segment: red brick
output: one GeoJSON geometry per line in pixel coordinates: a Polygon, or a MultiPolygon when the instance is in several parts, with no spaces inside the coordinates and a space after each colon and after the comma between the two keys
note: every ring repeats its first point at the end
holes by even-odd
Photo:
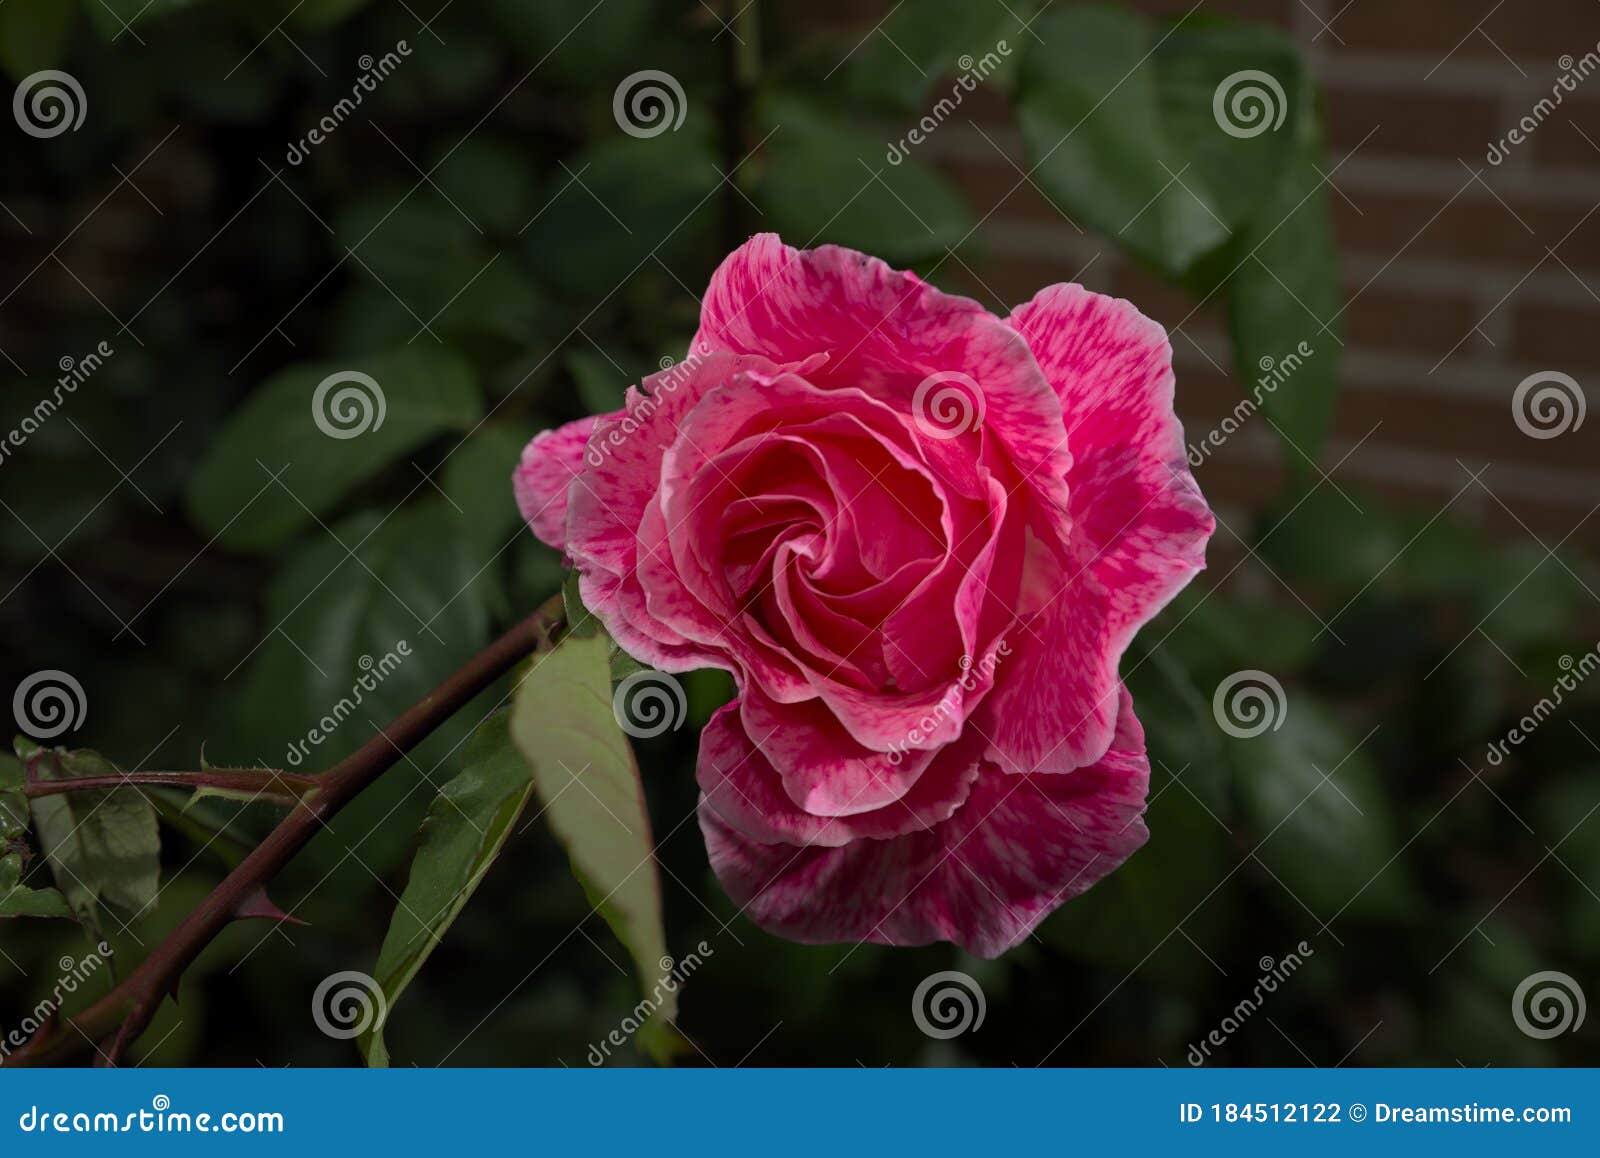
{"type": "Polygon", "coordinates": [[[972,297],[993,311],[1003,313],[1030,299],[1043,287],[1060,282],[1079,280],[1096,289],[1101,288],[1091,269],[1086,275],[1082,270],[1083,262],[1064,258],[995,257],[976,263],[969,255],[963,254],[966,265],[951,258],[941,266],[936,281],[945,288],[972,297]]]}
{"type": "MultiPolygon", "coordinates": [[[[1500,467],[1520,466],[1586,469],[1585,452],[1571,435],[1541,442],[1519,434],[1510,416],[1510,385],[1504,407],[1479,399],[1450,399],[1431,394],[1347,389],[1341,396],[1333,437],[1343,452],[1362,440],[1381,419],[1382,424],[1332,479],[1344,489],[1376,497],[1398,508],[1432,514],[1469,480],[1464,473],[1456,480],[1374,478],[1361,474],[1364,452],[1380,448],[1431,452],[1443,464],[1458,458],[1476,469],[1488,460],[1500,467]]],[[[1259,461],[1260,449],[1242,430],[1207,457],[1194,474],[1209,501],[1258,510],[1280,493],[1286,451],[1268,450],[1268,461],[1259,461]]],[[[1457,517],[1481,522],[1489,531],[1509,539],[1528,538],[1517,517],[1550,544],[1571,530],[1585,508],[1569,502],[1520,500],[1505,493],[1491,472],[1483,478],[1516,513],[1516,519],[1476,488],[1461,497],[1451,509],[1457,517]]],[[[1208,370],[1186,367],[1178,375],[1177,407],[1188,442],[1197,442],[1220,421],[1241,395],[1236,387],[1208,370]]],[[[1574,534],[1567,547],[1580,552],[1600,542],[1600,515],[1574,534]]],[[[1326,451],[1321,458],[1324,469],[1332,468],[1338,456],[1326,451]]],[[[1233,537],[1219,530],[1219,541],[1233,537]]]]}
{"type": "MultiPolygon", "coordinates": [[[[1579,368],[1600,369],[1600,345],[1595,340],[1600,327],[1600,303],[1592,303],[1590,309],[1517,302],[1514,306],[1512,354],[1519,363],[1540,368],[1562,369],[1575,374],[1579,368]]],[[[1600,375],[1595,375],[1595,385],[1600,388],[1600,375]]],[[[1600,390],[1595,400],[1600,404],[1600,390]]]]}
{"type": "MultiPolygon", "coordinates": [[[[1587,471],[1592,470],[1594,445],[1582,432],[1540,441],[1522,434],[1514,422],[1510,402],[1517,382],[1509,371],[1502,400],[1487,399],[1479,395],[1452,397],[1439,391],[1416,389],[1416,382],[1377,388],[1344,388],[1340,395],[1332,437],[1353,444],[1377,427],[1373,442],[1431,452],[1447,461],[1456,457],[1468,462],[1490,460],[1508,464],[1587,471]]],[[[1180,368],[1177,402],[1189,441],[1197,441],[1220,422],[1244,394],[1239,388],[1206,367],[1190,364],[1180,368]]]]}
{"type": "MultiPolygon", "coordinates": [[[[1288,26],[1293,9],[1297,7],[1295,0],[1209,0],[1198,15],[1221,16],[1288,26]]],[[[1195,0],[1131,0],[1127,6],[1138,11],[1154,16],[1178,17],[1196,7],[1195,0]]]]}
{"type": "Polygon", "coordinates": [[[1226,328],[1225,294],[1215,294],[1197,309],[1197,299],[1135,265],[1123,264],[1116,269],[1112,279],[1112,292],[1133,302],[1142,312],[1170,329],[1181,324],[1187,329],[1220,331],[1226,328]]]}
{"type": "Polygon", "coordinates": [[[1353,347],[1367,347],[1396,352],[1416,352],[1436,356],[1451,353],[1489,355],[1494,351],[1478,337],[1466,338],[1483,318],[1483,308],[1467,298],[1416,294],[1392,291],[1375,284],[1363,290],[1358,286],[1349,291],[1358,295],[1349,301],[1343,318],[1346,343],[1353,347]]]}
{"type": "Polygon", "coordinates": [[[1457,457],[1467,462],[1490,460],[1536,467],[1553,467],[1587,471],[1592,468],[1594,446],[1581,433],[1541,441],[1522,434],[1514,422],[1510,400],[1518,381],[1508,372],[1503,399],[1495,402],[1478,396],[1453,398],[1431,391],[1396,389],[1378,390],[1345,390],[1336,423],[1336,432],[1353,440],[1361,437],[1377,423],[1383,423],[1374,438],[1383,443],[1430,451],[1448,460],[1457,457]]]}
{"type": "MultiPolygon", "coordinates": [[[[1577,101],[1568,99],[1535,128],[1530,139],[1515,148],[1522,149],[1531,148],[1538,165],[1600,169],[1600,100],[1577,101]]],[[[1525,115],[1532,115],[1533,100],[1528,108],[1507,119],[1496,139],[1525,115]]],[[[1595,96],[1600,96],[1600,77],[1590,77],[1596,88],[1595,96]]]]}
{"type": "Polygon", "coordinates": [[[992,160],[979,163],[964,161],[943,163],[940,168],[957,187],[978,218],[998,208],[996,216],[1007,221],[1026,221],[1067,226],[1068,218],[1048,201],[1034,181],[1024,180],[1023,173],[1012,167],[997,151],[992,160]]]}
{"type": "Polygon", "coordinates": [[[1508,207],[1486,195],[1476,183],[1451,201],[1449,193],[1436,196],[1359,194],[1353,207],[1338,196],[1332,199],[1338,244],[1343,252],[1360,252],[1387,260],[1405,248],[1407,256],[1489,260],[1529,269],[1545,254],[1545,246],[1557,247],[1562,260],[1577,269],[1600,268],[1600,212],[1584,218],[1588,210],[1578,206],[1534,207],[1508,200],[1508,207]]]}
{"type": "Polygon", "coordinates": [[[1600,40],[1600,8],[1590,0],[1544,0],[1503,3],[1497,8],[1493,0],[1358,0],[1331,24],[1338,41],[1325,33],[1319,42],[1361,51],[1394,50],[1443,56],[1454,48],[1453,58],[1491,58],[1503,62],[1509,79],[1518,75],[1502,54],[1514,57],[1549,58],[1551,65],[1562,52],[1580,55],[1600,40]]]}
{"type": "Polygon", "coordinates": [[[1325,91],[1324,114],[1328,141],[1335,151],[1343,152],[1361,146],[1361,156],[1400,154],[1413,157],[1482,158],[1490,141],[1497,137],[1498,100],[1490,96],[1456,96],[1422,88],[1386,90],[1331,87],[1325,91]]]}

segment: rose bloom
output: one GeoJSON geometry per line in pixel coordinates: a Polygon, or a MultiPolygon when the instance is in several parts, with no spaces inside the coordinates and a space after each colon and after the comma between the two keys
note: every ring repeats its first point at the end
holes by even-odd
{"type": "Polygon", "coordinates": [[[732,897],[759,926],[798,941],[953,942],[994,957],[1024,938],[1045,915],[1113,870],[1143,843],[1149,769],[1143,734],[1117,667],[1131,636],[1199,570],[1214,522],[1186,463],[1165,331],[1128,303],[1064,283],[1048,287],[1005,319],[859,252],[831,246],[800,252],[762,234],[728,257],[712,277],[689,358],[629,390],[625,408],[538,435],[514,476],[518,503],[536,535],[571,558],[585,602],[628,653],[670,673],[717,666],[733,673],[739,696],[713,716],[701,736],[699,818],[715,873],[732,897]]]}

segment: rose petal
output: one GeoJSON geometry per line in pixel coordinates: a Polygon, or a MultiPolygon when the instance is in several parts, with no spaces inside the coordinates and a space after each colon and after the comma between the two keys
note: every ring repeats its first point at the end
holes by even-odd
{"type": "Polygon", "coordinates": [[[769,699],[754,687],[746,688],[739,701],[741,719],[747,734],[758,739],[763,753],[792,802],[809,814],[826,817],[847,817],[890,806],[907,795],[937,755],[933,750],[898,750],[892,754],[869,749],[853,741],[823,703],[815,699],[787,705],[769,699]]]}
{"type": "MultiPolygon", "coordinates": [[[[965,421],[920,424],[928,445],[994,434],[1008,449],[1041,502],[1040,517],[1050,520],[1064,538],[1067,503],[1064,475],[1070,459],[1059,419],[1060,403],[1020,336],[975,301],[947,294],[868,255],[832,245],[797,252],[773,234],[761,234],[727,257],[713,276],[704,299],[695,348],[755,354],[783,363],[826,350],[828,362],[805,376],[823,388],[861,388],[907,415],[914,414],[917,390],[935,376],[949,376],[961,391],[971,382],[981,394],[981,415],[973,398],[965,421]],[[977,432],[957,438],[938,437],[958,431],[977,432]]],[[[953,446],[939,452],[954,456],[953,446]]]]}
{"type": "Polygon", "coordinates": [[[768,757],[775,736],[770,732],[752,734],[741,719],[739,704],[729,704],[715,713],[703,732],[697,774],[702,793],[702,824],[708,811],[745,839],[768,845],[790,857],[803,845],[834,847],[858,840],[878,841],[929,828],[947,819],[965,800],[978,773],[977,756],[982,744],[969,742],[944,749],[931,760],[913,787],[881,809],[836,816],[815,815],[794,802],[768,757]]]}
{"type": "Polygon", "coordinates": [[[690,615],[697,600],[670,573],[647,587],[641,584],[642,553],[669,560],[665,527],[659,526],[648,543],[647,513],[660,501],[662,455],[677,435],[684,416],[713,387],[743,374],[759,377],[780,371],[764,359],[711,354],[693,356],[676,366],[646,379],[642,389],[630,388],[624,409],[597,420],[585,454],[583,469],[571,482],[567,519],[567,548],[581,574],[581,590],[586,603],[626,651],[664,670],[679,671],[708,666],[732,667],[726,656],[716,650],[686,645],[687,637],[657,617],[674,607],[690,615]]]}
{"type": "Polygon", "coordinates": [[[513,474],[513,490],[521,514],[539,539],[553,548],[565,552],[569,486],[582,466],[584,451],[593,429],[601,416],[589,416],[535,436],[523,451],[520,462],[513,474]]]}
{"type": "Polygon", "coordinates": [[[713,868],[729,895],[761,928],[807,944],[858,940],[902,946],[953,940],[980,957],[996,957],[1026,937],[1047,914],[1109,873],[1143,844],[1148,834],[1142,819],[1149,774],[1142,733],[1124,689],[1113,744],[1102,758],[1069,776],[1008,776],[985,767],[964,803],[945,822],[891,839],[857,839],[836,847],[762,843],[726,820],[725,801],[703,797],[699,817],[713,868]]]}
{"type": "Polygon", "coordinates": [[[989,756],[1014,773],[1068,771],[1098,758],[1109,743],[1116,716],[1118,663],[1131,638],[1204,566],[1204,546],[1215,524],[1184,459],[1182,429],[1173,411],[1171,352],[1163,329],[1125,301],[1095,294],[1073,284],[1050,287],[1012,314],[1009,323],[1026,336],[1043,370],[1061,396],[1073,462],[1067,476],[1073,533],[1065,568],[1028,628],[1049,645],[1021,648],[983,708],[980,722],[994,742],[989,756]]]}

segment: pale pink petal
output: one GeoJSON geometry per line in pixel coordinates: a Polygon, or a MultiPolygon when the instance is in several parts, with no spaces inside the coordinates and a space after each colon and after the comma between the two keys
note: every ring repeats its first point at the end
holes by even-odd
{"type": "Polygon", "coordinates": [[[536,436],[527,446],[513,475],[513,490],[521,514],[539,539],[557,550],[565,551],[569,485],[582,466],[584,451],[591,433],[600,416],[588,416],[536,436]]]}

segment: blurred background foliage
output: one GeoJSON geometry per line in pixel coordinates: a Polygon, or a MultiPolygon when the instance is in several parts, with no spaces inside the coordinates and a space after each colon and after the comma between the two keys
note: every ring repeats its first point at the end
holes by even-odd
{"type": "MultiPolygon", "coordinates": [[[[1139,637],[1125,662],[1154,760],[1149,846],[1000,962],[977,962],[949,948],[801,947],[772,939],[738,917],[711,877],[693,814],[696,731],[731,688],[712,673],[690,677],[690,726],[639,748],[661,855],[669,945],[713,949],[681,1000],[688,1064],[1179,1064],[1250,991],[1261,967],[1306,940],[1315,956],[1214,1058],[1235,1063],[1545,1063],[1584,1059],[1582,1038],[1526,1038],[1509,1017],[1516,982],[1548,967],[1600,984],[1599,685],[1585,686],[1499,767],[1484,754],[1594,642],[1594,565],[1534,542],[1492,542],[1446,513],[1402,510],[1328,482],[1313,465],[1336,398],[1336,344],[1319,340],[1339,306],[1313,83],[1278,31],[1193,17],[1174,30],[1113,7],[907,0],[866,40],[813,34],[803,3],[629,0],[301,0],[9,0],[0,10],[0,63],[13,81],[52,67],[81,80],[89,110],[80,130],[42,141],[6,129],[1,426],[13,429],[51,387],[58,363],[108,343],[115,352],[0,469],[3,687],[43,667],[71,671],[88,691],[89,717],[75,738],[131,768],[277,765],[374,659],[406,640],[413,652],[364,708],[380,724],[561,585],[560,560],[520,528],[507,480],[523,442],[550,424],[619,405],[625,386],[685,351],[709,271],[753,229],[777,229],[793,244],[839,241],[914,267],[939,284],[983,263],[972,229],[985,213],[919,160],[883,157],[966,67],[1006,44],[989,85],[1010,99],[1039,184],[1057,205],[1186,291],[1227,301],[1241,378],[1309,338],[1319,351],[1263,412],[1283,437],[1292,483],[1241,535],[1249,550],[1205,575],[1139,637]],[[948,1043],[924,1038],[908,1010],[917,981],[941,967],[978,976],[989,1001],[983,1029],[948,1043]],[[386,425],[361,439],[332,443],[311,424],[308,395],[327,374],[355,367],[382,382],[386,425]],[[1248,67],[1279,78],[1292,116],[1286,130],[1245,139],[1216,132],[1211,97],[1222,78],[1248,67]],[[1268,670],[1289,689],[1283,727],[1243,741],[1217,728],[1212,692],[1238,669],[1268,670]],[[682,126],[646,139],[620,131],[612,100],[623,78],[647,68],[671,74],[686,94],[682,126]],[[372,65],[404,43],[399,65],[298,164],[289,153],[372,65]]],[[[373,968],[422,818],[497,689],[337,819],[273,890],[309,927],[234,926],[204,955],[145,1040],[155,1063],[342,1064],[359,1059],[312,1024],[310,994],[330,972],[373,968]]],[[[516,837],[390,1020],[387,1043],[398,1064],[577,1064],[638,1000],[624,957],[539,824],[516,837]]],[[[167,816],[162,890],[152,913],[103,909],[100,933],[57,920],[0,922],[0,1031],[54,985],[57,960],[106,935],[124,973],[274,820],[272,810],[209,800],[167,816]]],[[[355,719],[314,750],[308,768],[330,764],[371,734],[355,719]]]]}

